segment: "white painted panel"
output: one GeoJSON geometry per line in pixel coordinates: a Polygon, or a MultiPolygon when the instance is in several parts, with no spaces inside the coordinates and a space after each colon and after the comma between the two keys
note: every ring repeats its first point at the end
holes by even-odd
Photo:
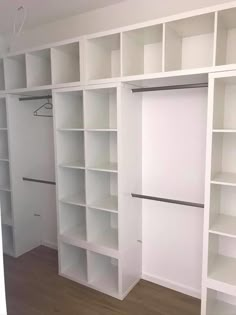
{"type": "MultiPolygon", "coordinates": [[[[204,199],[204,176],[205,154],[207,97],[207,89],[168,91],[143,93],[143,194],[202,203],[204,199]]],[[[201,281],[203,209],[160,203],[153,201],[144,201],[143,206],[143,275],[154,281],[175,287],[179,290],[195,295],[199,294],[201,281]]]]}
{"type": "Polygon", "coordinates": [[[4,275],[3,258],[2,238],[1,221],[1,214],[0,217],[0,313],[1,315],[5,315],[7,314],[6,309],[6,301],[5,290],[4,275]]]}

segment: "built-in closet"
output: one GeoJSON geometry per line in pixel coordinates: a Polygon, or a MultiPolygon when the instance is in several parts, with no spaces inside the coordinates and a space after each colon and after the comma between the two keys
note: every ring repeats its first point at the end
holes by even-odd
{"type": "MultiPolygon", "coordinates": [[[[236,91],[236,5],[229,4],[100,33],[88,35],[26,51],[9,54],[0,58],[0,193],[2,212],[3,245],[5,253],[17,257],[41,244],[58,248],[59,274],[67,278],[120,299],[124,298],[142,276],[142,218],[141,211],[148,199],[162,206],[156,229],[165,231],[152,246],[158,246],[160,259],[151,262],[160,268],[166,265],[164,258],[168,251],[168,243],[162,248],[159,242],[174,226],[188,217],[190,233],[185,237],[186,245],[199,258],[202,253],[202,245],[196,249],[191,242],[196,220],[200,221],[200,212],[204,218],[202,280],[200,264],[192,266],[197,267],[202,283],[202,315],[230,315],[236,312],[236,258],[235,190],[236,183],[235,166],[235,135],[236,126],[234,102],[236,91]],[[147,117],[148,109],[154,106],[156,118],[150,116],[150,125],[147,117]],[[172,220],[164,221],[166,212],[172,220]]],[[[188,272],[176,236],[175,254],[169,261],[168,268],[188,272]]]]}

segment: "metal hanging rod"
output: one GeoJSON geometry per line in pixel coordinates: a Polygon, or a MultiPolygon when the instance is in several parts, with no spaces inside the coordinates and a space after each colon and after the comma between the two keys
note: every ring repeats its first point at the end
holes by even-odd
{"type": "Polygon", "coordinates": [[[47,99],[45,100],[52,99],[52,95],[46,95],[44,96],[37,96],[23,97],[19,98],[19,101],[25,101],[38,100],[42,100],[47,99]]]}
{"type": "Polygon", "coordinates": [[[40,183],[54,185],[56,185],[56,182],[52,181],[49,181],[37,179],[24,177],[21,179],[24,181],[26,181],[40,183]]]}
{"type": "Polygon", "coordinates": [[[170,90],[184,89],[199,88],[204,88],[208,87],[208,83],[207,82],[205,83],[201,83],[189,84],[175,85],[165,86],[155,87],[137,88],[132,89],[133,94],[134,93],[149,92],[155,91],[170,90]]]}
{"type": "Polygon", "coordinates": [[[204,204],[190,202],[178,200],[162,198],[150,196],[145,195],[137,194],[132,193],[131,196],[134,198],[146,199],[151,200],[163,202],[168,203],[176,204],[180,205],[189,206],[200,208],[204,208],[204,204]]]}

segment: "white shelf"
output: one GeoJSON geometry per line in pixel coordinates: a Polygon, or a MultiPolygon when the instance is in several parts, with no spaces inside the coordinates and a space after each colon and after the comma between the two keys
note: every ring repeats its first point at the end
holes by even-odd
{"type": "Polygon", "coordinates": [[[156,26],[151,26],[122,33],[123,43],[123,75],[127,76],[151,73],[156,73],[162,71],[163,43],[163,25],[154,25],[156,26]]]}
{"type": "Polygon", "coordinates": [[[108,36],[93,38],[87,40],[87,46],[86,76],[88,80],[95,80],[109,78],[120,77],[120,67],[121,69],[120,60],[120,34],[114,34],[108,36]]]}
{"type": "Polygon", "coordinates": [[[101,246],[113,249],[118,250],[118,215],[116,214],[89,208],[88,207],[87,213],[88,227],[88,241],[101,246]]]}
{"type": "Polygon", "coordinates": [[[109,195],[111,196],[106,196],[101,199],[99,199],[93,202],[88,204],[89,206],[89,207],[102,210],[107,211],[117,212],[118,210],[118,198],[117,196],[113,196],[109,195]]]}
{"type": "Polygon", "coordinates": [[[206,315],[233,315],[236,313],[236,309],[235,298],[231,296],[224,295],[219,292],[214,291],[208,289],[208,293],[207,310],[206,315]],[[222,300],[225,299],[226,301],[222,300]]]}
{"type": "Polygon", "coordinates": [[[210,233],[218,234],[220,235],[232,237],[236,238],[236,217],[222,214],[219,214],[215,219],[211,225],[210,228],[210,233]]]}
{"type": "Polygon", "coordinates": [[[84,162],[77,161],[73,161],[75,162],[63,163],[58,166],[65,168],[80,169],[85,169],[85,166],[84,162]]]}
{"type": "Polygon", "coordinates": [[[86,241],[86,227],[84,226],[76,226],[63,232],[60,236],[61,240],[69,244],[76,244],[76,242],[81,241],[86,241]]]}
{"type": "Polygon", "coordinates": [[[76,194],[78,195],[74,195],[68,196],[64,198],[60,199],[61,202],[67,204],[69,204],[79,206],[84,206],[86,205],[85,196],[84,194],[76,194]]]}
{"type": "Polygon", "coordinates": [[[26,58],[27,80],[27,87],[31,88],[32,87],[51,85],[52,84],[51,73],[51,60],[50,49],[47,49],[38,51],[26,54],[26,58]]]}
{"type": "Polygon", "coordinates": [[[12,227],[13,225],[12,218],[10,217],[2,217],[2,224],[7,226],[12,227]]]}
{"type": "Polygon", "coordinates": [[[0,91],[6,90],[5,89],[5,83],[4,70],[4,66],[3,59],[0,59],[0,91]]]}
{"type": "Polygon", "coordinates": [[[60,246],[60,274],[64,275],[75,281],[82,282],[87,282],[87,255],[86,250],[85,250],[68,244],[62,243],[58,246],[60,246]]]}
{"type": "Polygon", "coordinates": [[[9,186],[0,185],[0,191],[12,192],[11,191],[11,190],[9,186]]]}
{"type": "Polygon", "coordinates": [[[6,102],[5,98],[0,99],[0,130],[7,130],[7,121],[6,106],[6,102]]]}
{"type": "Polygon", "coordinates": [[[56,117],[56,128],[60,130],[69,131],[73,131],[80,130],[84,128],[83,121],[83,91],[71,91],[69,92],[62,92],[54,94],[54,98],[56,117]]]}
{"type": "Polygon", "coordinates": [[[85,99],[84,97],[85,105],[85,126],[86,130],[100,131],[105,130],[117,129],[117,96],[115,87],[108,89],[93,89],[85,92],[85,99]]]}
{"type": "Polygon", "coordinates": [[[214,128],[213,133],[236,133],[236,129],[215,129],[214,128]]]}
{"type": "Polygon", "coordinates": [[[9,159],[8,148],[8,133],[4,131],[5,132],[0,132],[0,159],[3,160],[7,160],[9,159]]]}
{"type": "Polygon", "coordinates": [[[26,66],[25,55],[21,54],[23,55],[19,55],[5,58],[4,61],[5,84],[5,88],[8,90],[26,88],[27,85],[26,80],[26,66]]]}
{"type": "Polygon", "coordinates": [[[214,29],[214,13],[201,15],[166,23],[166,33],[165,56],[165,71],[181,70],[199,68],[209,67],[213,66],[214,29]]]}
{"type": "Polygon", "coordinates": [[[236,39],[236,10],[235,8],[231,8],[231,9],[218,12],[217,38],[216,53],[216,65],[232,64],[236,64],[236,47],[235,43],[236,39]]]}
{"type": "Polygon", "coordinates": [[[10,180],[9,167],[9,163],[6,162],[0,161],[0,189],[3,188],[6,190],[9,190],[10,188],[10,180]]]}
{"type": "Polygon", "coordinates": [[[80,81],[80,47],[78,41],[77,43],[73,43],[61,46],[58,46],[51,49],[52,61],[52,83],[55,84],[78,82],[80,81]]]}
{"type": "Polygon", "coordinates": [[[92,252],[88,251],[88,280],[89,284],[98,289],[111,295],[117,295],[118,293],[118,262],[116,259],[112,258],[92,252]]]}
{"type": "Polygon", "coordinates": [[[224,185],[229,186],[236,186],[236,173],[229,173],[225,172],[223,173],[219,173],[212,177],[211,183],[214,184],[224,185]]]}
{"type": "Polygon", "coordinates": [[[87,167],[88,170],[91,170],[105,172],[112,172],[117,173],[118,171],[118,167],[117,163],[103,163],[105,164],[96,165],[87,167]]]}

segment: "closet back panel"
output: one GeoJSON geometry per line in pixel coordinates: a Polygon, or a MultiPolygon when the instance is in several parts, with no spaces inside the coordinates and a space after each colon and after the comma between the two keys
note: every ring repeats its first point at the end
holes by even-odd
{"type": "Polygon", "coordinates": [[[11,153],[11,165],[13,177],[12,182],[13,195],[12,199],[15,212],[16,239],[18,243],[17,249],[17,256],[43,243],[53,246],[56,246],[56,203],[55,186],[24,181],[21,179],[24,177],[55,181],[54,167],[53,122],[52,118],[37,117],[33,116],[33,112],[44,103],[41,101],[34,101],[20,102],[16,96],[12,96],[8,98],[9,114],[9,150],[11,153]]]}
{"type": "MultiPolygon", "coordinates": [[[[143,93],[143,194],[160,197],[200,203],[204,203],[204,185],[205,151],[207,99],[207,89],[192,89],[190,90],[167,91],[143,93]]],[[[157,202],[153,201],[143,201],[143,274],[158,280],[175,282],[179,288],[187,287],[195,294],[200,291],[201,272],[203,209],[157,202]]]]}

